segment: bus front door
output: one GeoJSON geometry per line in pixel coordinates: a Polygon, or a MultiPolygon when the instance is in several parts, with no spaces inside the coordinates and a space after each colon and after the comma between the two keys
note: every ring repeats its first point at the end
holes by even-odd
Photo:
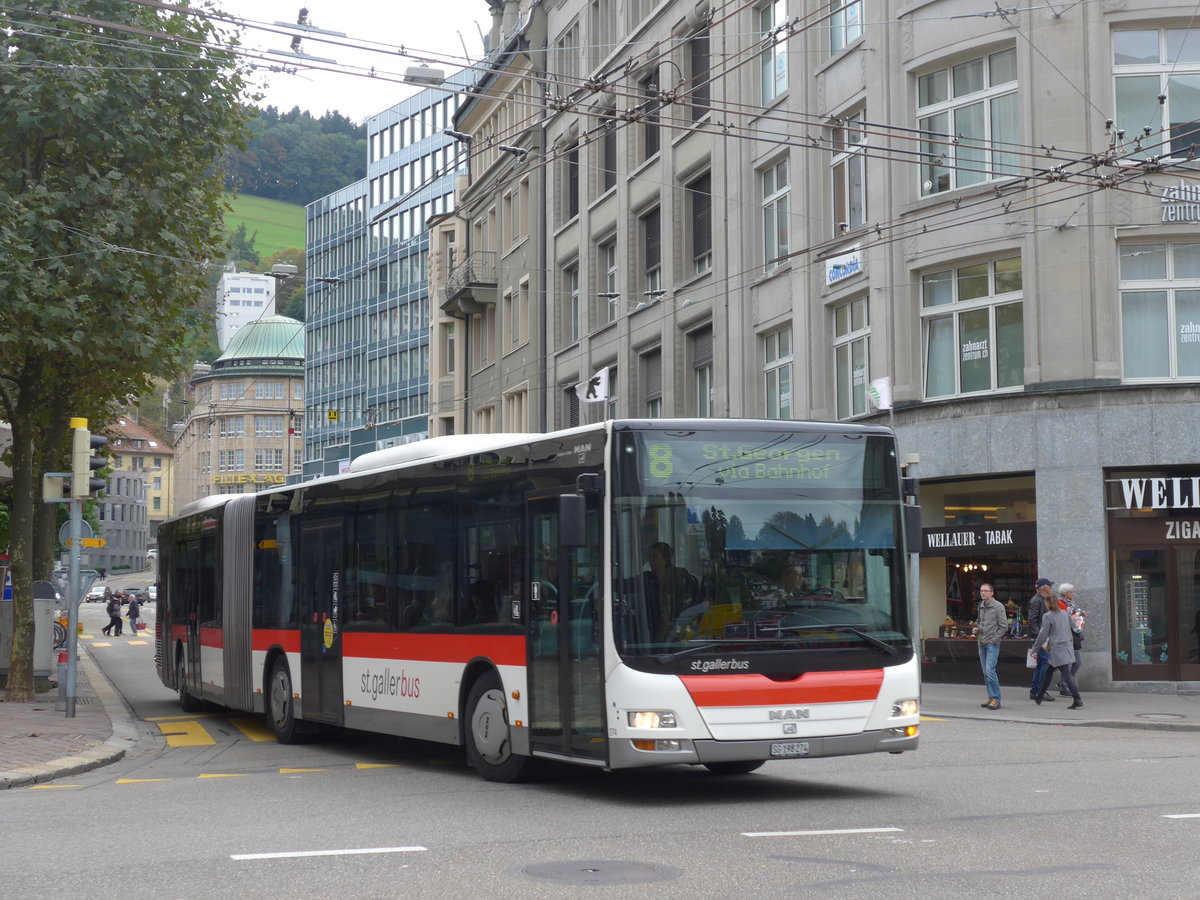
{"type": "Polygon", "coordinates": [[[336,525],[317,522],[303,530],[302,537],[301,559],[302,575],[301,672],[302,706],[305,719],[339,725],[343,722],[341,612],[340,599],[342,572],[342,548],[340,528],[336,525]]]}
{"type": "Polygon", "coordinates": [[[530,574],[528,624],[528,668],[532,750],[563,757],[608,761],[604,724],[604,700],[600,635],[602,626],[600,552],[600,518],[597,500],[589,500],[586,547],[560,547],[557,497],[531,500],[527,569],[530,574]]]}

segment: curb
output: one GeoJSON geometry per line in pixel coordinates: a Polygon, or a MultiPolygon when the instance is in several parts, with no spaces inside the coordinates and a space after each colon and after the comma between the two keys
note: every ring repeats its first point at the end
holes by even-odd
{"type": "Polygon", "coordinates": [[[89,683],[109,717],[111,734],[104,743],[75,755],[60,758],[36,765],[0,772],[0,790],[49,782],[64,777],[80,774],[117,762],[138,742],[138,732],[125,707],[105,676],[91,658],[86,646],[82,642],[79,646],[78,661],[85,668],[89,683]]]}
{"type": "Polygon", "coordinates": [[[922,709],[921,715],[941,718],[1014,723],[1036,725],[1071,727],[1091,727],[1115,729],[1184,732],[1200,732],[1200,724],[1193,723],[1161,722],[1152,721],[1136,722],[1121,720],[1083,720],[1034,718],[1006,716],[985,716],[968,713],[940,712],[930,709],[922,709]]]}

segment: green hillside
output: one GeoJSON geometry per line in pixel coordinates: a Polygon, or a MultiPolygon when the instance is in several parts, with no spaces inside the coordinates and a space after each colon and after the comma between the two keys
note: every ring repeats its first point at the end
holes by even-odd
{"type": "Polygon", "coordinates": [[[226,231],[231,233],[241,224],[245,224],[247,236],[255,238],[255,248],[260,256],[264,259],[281,250],[292,249],[303,251],[305,244],[305,211],[303,206],[249,195],[239,195],[231,199],[232,208],[225,218],[226,231]]]}

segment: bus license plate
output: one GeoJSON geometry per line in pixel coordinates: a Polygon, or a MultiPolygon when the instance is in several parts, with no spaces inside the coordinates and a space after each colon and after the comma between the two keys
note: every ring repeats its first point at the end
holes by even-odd
{"type": "Polygon", "coordinates": [[[785,757],[783,758],[806,756],[809,751],[809,743],[806,741],[802,742],[776,742],[771,744],[770,752],[772,757],[785,757]]]}

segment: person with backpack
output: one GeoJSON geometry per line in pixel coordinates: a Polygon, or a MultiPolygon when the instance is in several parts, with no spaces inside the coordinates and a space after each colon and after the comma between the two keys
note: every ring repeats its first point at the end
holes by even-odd
{"type": "Polygon", "coordinates": [[[132,635],[136,636],[140,607],[136,596],[130,596],[127,612],[127,617],[129,620],[132,635]]]}
{"type": "Polygon", "coordinates": [[[103,633],[108,636],[121,636],[122,623],[121,618],[121,608],[119,599],[114,595],[110,595],[106,607],[106,611],[110,618],[109,624],[102,629],[103,633]]]}

